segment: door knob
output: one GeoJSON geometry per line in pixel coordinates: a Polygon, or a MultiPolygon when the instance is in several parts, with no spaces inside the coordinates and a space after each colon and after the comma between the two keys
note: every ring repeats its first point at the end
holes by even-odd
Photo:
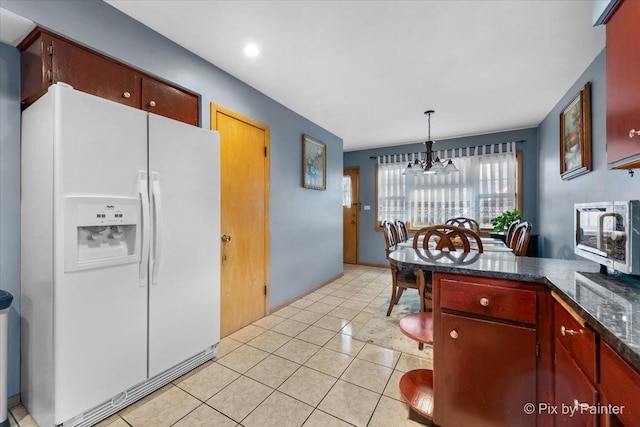
{"type": "Polygon", "coordinates": [[[480,300],[480,304],[485,307],[489,305],[489,300],[486,298],[481,298],[480,300]]]}
{"type": "Polygon", "coordinates": [[[457,339],[459,335],[457,331],[454,329],[455,330],[451,330],[449,335],[450,335],[451,338],[456,339],[457,339]]]}
{"type": "Polygon", "coordinates": [[[356,223],[353,219],[351,222],[351,224],[355,224],[356,223]]]}
{"type": "Polygon", "coordinates": [[[125,91],[122,95],[123,98],[127,99],[131,98],[131,96],[130,92],[125,91]]]}
{"type": "Polygon", "coordinates": [[[149,106],[151,107],[155,107],[157,105],[155,101],[154,102],[153,100],[149,102],[149,106]]]}
{"type": "Polygon", "coordinates": [[[222,241],[226,243],[230,241],[231,240],[231,236],[225,235],[224,234],[221,238],[222,241]]]}

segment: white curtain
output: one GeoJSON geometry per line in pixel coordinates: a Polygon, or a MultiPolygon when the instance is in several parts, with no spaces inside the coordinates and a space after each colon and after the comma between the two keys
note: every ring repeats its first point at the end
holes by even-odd
{"type": "Polygon", "coordinates": [[[377,214],[378,224],[385,220],[394,220],[398,219],[403,220],[406,216],[406,195],[405,178],[403,173],[409,161],[408,155],[392,155],[390,156],[378,156],[378,162],[377,191],[378,210],[377,214]]]}
{"type": "Polygon", "coordinates": [[[443,223],[449,218],[461,216],[475,219],[485,228],[491,227],[490,220],[506,210],[516,209],[517,170],[515,142],[441,151],[434,153],[434,157],[445,159],[452,158],[459,171],[446,175],[435,174],[401,175],[412,156],[382,156],[378,158],[378,219],[402,219],[411,223],[412,227],[418,227],[443,223]]]}

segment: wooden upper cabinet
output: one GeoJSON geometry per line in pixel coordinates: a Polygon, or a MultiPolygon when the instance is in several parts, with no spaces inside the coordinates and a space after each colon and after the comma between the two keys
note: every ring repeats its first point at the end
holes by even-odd
{"type": "Polygon", "coordinates": [[[146,111],[178,120],[193,125],[198,125],[198,97],[194,95],[163,83],[143,76],[141,83],[142,88],[141,92],[142,98],[141,108],[146,111]]]}
{"type": "Polygon", "coordinates": [[[634,0],[623,0],[606,24],[606,56],[607,112],[607,161],[610,168],[635,168],[640,167],[640,26],[640,1],[634,0]]]}
{"type": "Polygon", "coordinates": [[[21,96],[23,105],[28,105],[44,93],[51,84],[62,82],[66,83],[81,91],[197,126],[199,121],[199,96],[160,80],[46,30],[36,28],[18,47],[21,52],[21,96]]]}
{"type": "Polygon", "coordinates": [[[48,36],[43,36],[44,46],[51,46],[52,55],[50,54],[52,83],[64,82],[70,84],[74,89],[134,107],[140,105],[139,92],[136,88],[138,77],[134,71],[108,59],[91,53],[68,42],[48,36]]]}

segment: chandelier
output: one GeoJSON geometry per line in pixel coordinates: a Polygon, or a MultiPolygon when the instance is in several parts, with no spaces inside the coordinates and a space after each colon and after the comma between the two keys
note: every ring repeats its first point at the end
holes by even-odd
{"type": "Polygon", "coordinates": [[[431,140],[430,131],[431,124],[430,126],[431,115],[436,112],[433,110],[428,110],[423,114],[427,115],[428,121],[428,139],[425,143],[425,159],[423,160],[418,158],[412,163],[410,162],[403,173],[405,175],[432,174],[447,174],[458,171],[458,168],[456,167],[451,159],[446,160],[443,162],[437,157],[433,160],[433,147],[434,141],[431,140]]]}

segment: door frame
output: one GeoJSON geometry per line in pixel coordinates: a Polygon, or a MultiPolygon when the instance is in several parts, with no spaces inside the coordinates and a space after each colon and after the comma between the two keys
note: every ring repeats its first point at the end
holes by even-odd
{"type": "Polygon", "coordinates": [[[266,291],[265,298],[264,312],[266,317],[270,312],[269,308],[270,306],[270,253],[270,220],[269,216],[270,208],[269,204],[270,196],[269,189],[270,191],[270,130],[269,126],[263,123],[259,122],[239,113],[215,103],[211,101],[210,106],[210,130],[217,130],[217,114],[220,113],[228,116],[264,131],[265,133],[265,145],[266,151],[264,159],[265,174],[264,193],[264,202],[265,210],[264,214],[265,238],[265,250],[264,269],[266,291]]]}
{"type": "MultiPolygon", "coordinates": [[[[360,186],[359,184],[360,180],[360,166],[352,166],[344,167],[343,165],[343,177],[347,170],[353,170],[357,177],[357,182],[355,187],[356,193],[358,196],[358,201],[356,209],[356,233],[355,240],[356,238],[355,252],[355,256],[356,260],[354,265],[359,265],[359,239],[360,217],[360,198],[359,194],[360,186]]],[[[343,227],[343,240],[344,238],[344,225],[343,227]]],[[[343,255],[343,262],[344,260],[344,253],[343,255]]]]}

